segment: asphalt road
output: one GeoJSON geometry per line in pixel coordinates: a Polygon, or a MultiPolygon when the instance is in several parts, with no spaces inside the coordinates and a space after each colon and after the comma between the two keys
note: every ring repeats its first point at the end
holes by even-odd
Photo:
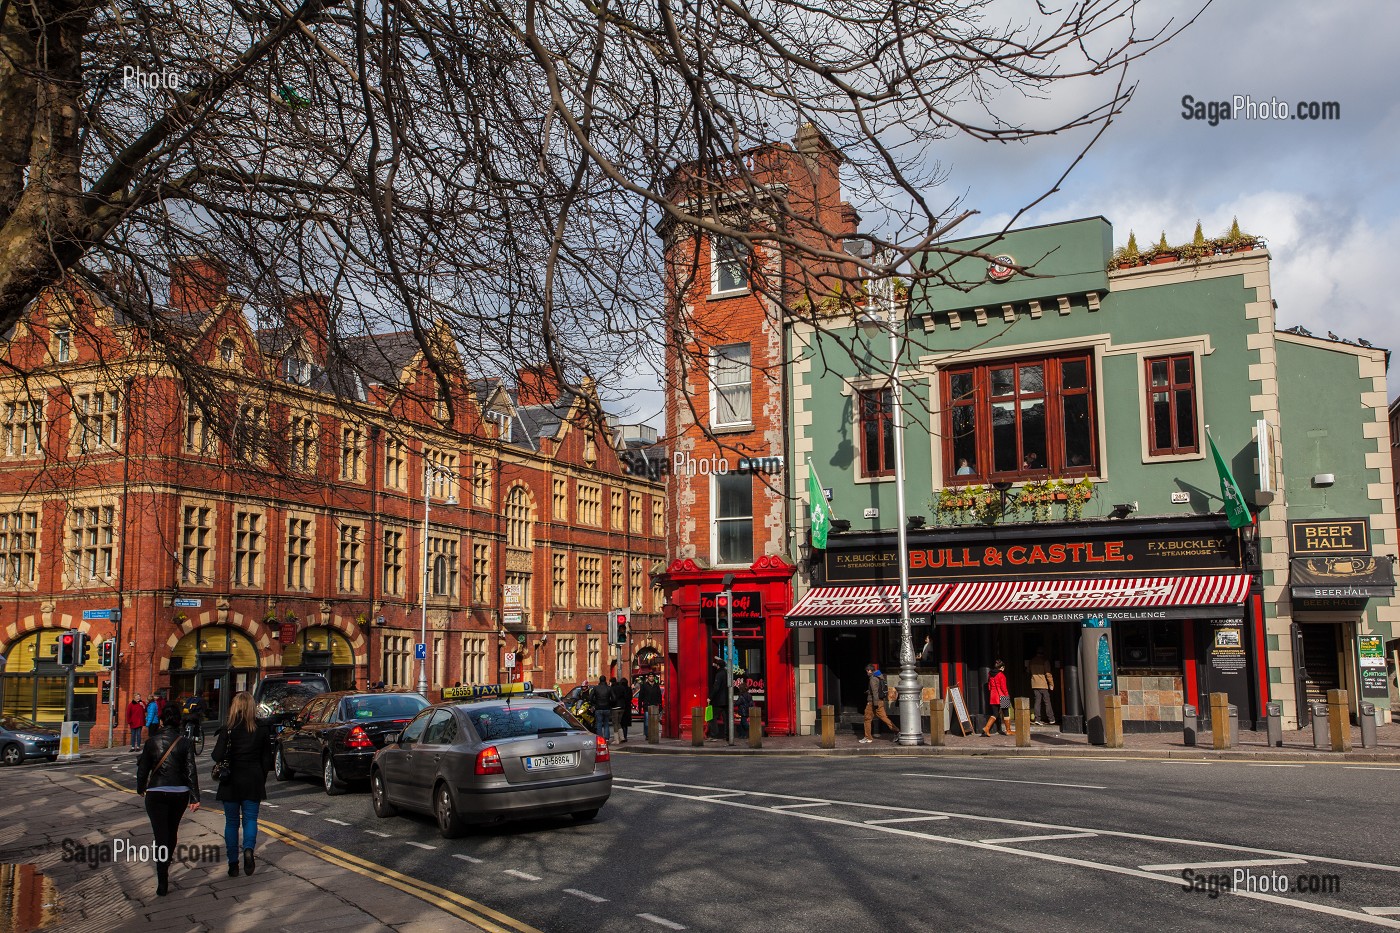
{"type": "Polygon", "coordinates": [[[669,929],[743,931],[1106,930],[1349,930],[1400,927],[1400,840],[1395,833],[1400,767],[1078,759],[722,757],[718,756],[614,754],[615,792],[596,822],[554,820],[484,829],[457,841],[442,840],[427,817],[375,818],[364,791],[328,798],[311,778],[269,783],[270,801],[262,817],[333,847],[465,895],[547,933],[653,933],[669,929]],[[1249,890],[1222,891],[1233,880],[1249,890]]]}

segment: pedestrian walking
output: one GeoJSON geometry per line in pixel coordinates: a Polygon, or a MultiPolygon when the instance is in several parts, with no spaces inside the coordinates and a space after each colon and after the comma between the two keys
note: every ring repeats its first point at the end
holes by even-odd
{"type": "Polygon", "coordinates": [[[157,896],[168,895],[170,856],[176,849],[179,824],[187,807],[191,812],[199,809],[200,794],[194,749],[180,731],[181,715],[177,708],[172,707],[161,714],[159,730],[148,736],[137,763],[137,794],[144,797],[146,810],[152,827],[156,854],[165,857],[156,861],[157,896]]]}
{"type": "Polygon", "coordinates": [[[999,732],[1003,735],[1008,734],[1007,725],[1007,716],[1010,705],[1010,697],[1004,672],[1004,663],[1000,660],[996,660],[988,680],[988,690],[989,712],[986,723],[981,735],[987,738],[993,725],[999,723],[999,732]]]}
{"type": "Polygon", "coordinates": [[[657,715],[659,715],[659,708],[662,702],[662,691],[655,677],[645,678],[637,693],[644,717],[644,729],[649,737],[651,721],[653,707],[657,707],[657,715]]]}
{"type": "Polygon", "coordinates": [[[145,713],[145,722],[147,737],[151,736],[158,730],[160,723],[160,718],[163,707],[163,699],[158,691],[147,705],[145,713]]]}
{"type": "Polygon", "coordinates": [[[745,739],[749,738],[749,721],[750,713],[753,703],[752,697],[743,678],[736,678],[734,682],[734,705],[736,720],[736,737],[745,739]]]}
{"type": "Polygon", "coordinates": [[[126,719],[130,733],[130,751],[139,751],[141,747],[141,733],[147,721],[147,707],[143,700],[142,695],[138,693],[132,699],[127,706],[126,719]]]}
{"type": "Polygon", "coordinates": [[[600,675],[597,685],[591,689],[591,701],[594,707],[595,732],[611,745],[612,738],[612,691],[606,676],[600,675]]]}
{"type": "Polygon", "coordinates": [[[239,852],[241,846],[243,870],[250,876],[256,869],[255,850],[260,804],[266,797],[266,778],[274,763],[269,731],[266,724],[255,719],[253,697],[248,691],[236,694],[230,704],[227,724],[217,731],[213,760],[224,765],[215,798],[222,803],[225,816],[225,837],[229,877],[239,875],[239,852]]]}
{"type": "Polygon", "coordinates": [[[1052,669],[1043,648],[1037,648],[1034,657],[1028,662],[1027,667],[1030,674],[1031,686],[1033,693],[1032,718],[1053,726],[1056,721],[1051,700],[1051,692],[1054,688],[1052,669]]]}
{"type": "Polygon", "coordinates": [[[865,668],[867,679],[865,695],[864,726],[864,737],[859,740],[860,744],[867,744],[873,742],[872,730],[874,719],[878,718],[886,726],[897,735],[898,730],[889,718],[885,708],[888,688],[886,680],[876,664],[870,663],[865,668]]]}
{"type": "Polygon", "coordinates": [[[617,719],[617,727],[621,735],[620,742],[627,743],[632,719],[632,693],[628,678],[614,678],[612,686],[612,698],[617,719]]]}

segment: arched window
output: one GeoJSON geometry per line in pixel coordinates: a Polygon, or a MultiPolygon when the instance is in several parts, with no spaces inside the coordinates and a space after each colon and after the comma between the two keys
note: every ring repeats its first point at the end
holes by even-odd
{"type": "Polygon", "coordinates": [[[439,554],[434,559],[432,569],[432,595],[437,596],[448,596],[452,595],[449,563],[446,556],[439,554]]]}
{"type": "Polygon", "coordinates": [[[219,349],[221,361],[225,363],[231,363],[234,359],[236,348],[235,341],[229,337],[225,337],[220,344],[219,349]]]}
{"type": "Polygon", "coordinates": [[[505,509],[508,543],[510,547],[526,549],[532,547],[531,526],[533,519],[532,510],[526,489],[521,486],[514,486],[507,497],[505,509]]]}

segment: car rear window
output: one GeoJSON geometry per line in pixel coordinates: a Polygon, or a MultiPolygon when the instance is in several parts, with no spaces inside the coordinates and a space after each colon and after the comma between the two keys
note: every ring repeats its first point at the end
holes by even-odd
{"type": "Polygon", "coordinates": [[[284,682],[273,682],[265,683],[259,702],[261,715],[271,715],[300,711],[308,701],[316,696],[326,692],[325,684],[321,681],[306,680],[298,683],[284,682]]]}
{"type": "Polygon", "coordinates": [[[387,719],[410,719],[429,704],[421,696],[409,694],[380,695],[349,698],[345,700],[346,718],[356,720],[387,719]]]}
{"type": "Polygon", "coordinates": [[[544,732],[559,732],[571,730],[583,730],[583,726],[560,704],[552,708],[540,706],[474,705],[467,710],[468,718],[483,741],[534,736],[544,732]]]}

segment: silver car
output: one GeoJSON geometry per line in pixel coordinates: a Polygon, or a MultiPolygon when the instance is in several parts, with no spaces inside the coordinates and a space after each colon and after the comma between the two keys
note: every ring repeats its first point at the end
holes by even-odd
{"type": "Polygon", "coordinates": [[[609,746],[575,719],[562,704],[552,700],[508,697],[441,704],[420,712],[397,736],[389,736],[372,761],[370,778],[372,804],[377,817],[394,817],[400,808],[433,815],[444,838],[459,837],[469,825],[509,820],[569,815],[580,822],[594,818],[610,795],[612,781],[609,746]]]}
{"type": "Polygon", "coordinates": [[[60,733],[18,716],[5,715],[0,717],[0,761],[5,765],[17,765],[29,758],[46,758],[50,761],[58,760],[60,733]]]}

